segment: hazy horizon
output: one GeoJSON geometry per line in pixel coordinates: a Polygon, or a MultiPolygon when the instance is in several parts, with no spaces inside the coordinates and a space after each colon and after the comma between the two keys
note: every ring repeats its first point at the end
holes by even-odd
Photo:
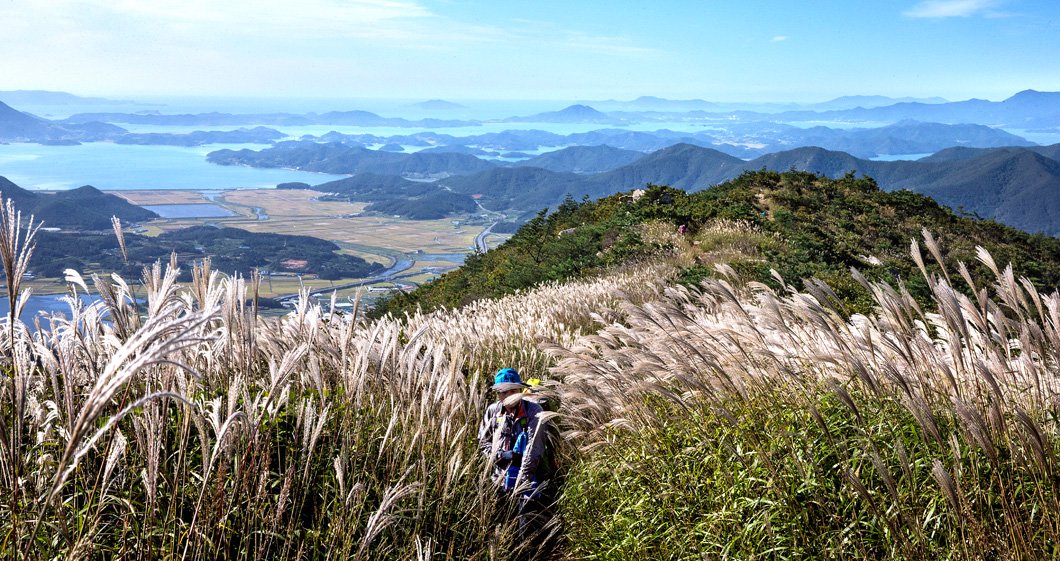
{"type": "Polygon", "coordinates": [[[111,98],[191,97],[276,99],[461,100],[535,101],[630,100],[643,95],[725,102],[817,103],[848,95],[1002,100],[1021,90],[1060,91],[1060,61],[1046,54],[1060,51],[1060,4],[1037,0],[909,0],[870,3],[816,2],[813,7],[777,0],[755,3],[673,1],[662,7],[636,3],[586,1],[573,5],[552,1],[521,4],[434,0],[309,0],[295,5],[279,2],[223,2],[163,0],[147,3],[94,0],[59,0],[45,4],[29,0],[11,0],[0,7],[7,28],[0,38],[0,90],[45,90],[111,98]]]}
{"type": "MultiPolygon", "coordinates": [[[[641,98],[655,98],[671,101],[702,101],[724,105],[752,104],[757,105],[810,105],[824,103],[843,98],[860,97],[886,97],[894,99],[935,99],[950,102],[964,101],[972,98],[948,98],[938,95],[890,95],[866,92],[841,93],[824,98],[810,98],[800,101],[779,98],[775,99],[749,100],[734,98],[684,97],[670,97],[648,92],[634,95],[591,98],[553,97],[481,97],[431,96],[429,92],[417,97],[320,96],[248,95],[157,93],[148,94],[118,93],[106,94],[102,93],[36,88],[0,88],[0,92],[31,92],[64,93],[86,98],[99,98],[115,102],[126,102],[144,106],[144,110],[150,110],[150,106],[163,107],[177,101],[200,103],[207,105],[217,102],[232,104],[253,104],[263,102],[301,103],[305,105],[323,105],[338,102],[364,102],[370,104],[387,104],[396,108],[413,106],[430,101],[442,101],[460,104],[503,104],[508,105],[539,104],[582,104],[596,102],[628,103],[641,98]]],[[[1001,101],[1024,90],[1051,91],[1030,87],[1025,87],[1006,93],[1002,92],[988,101],[1001,101]]]]}

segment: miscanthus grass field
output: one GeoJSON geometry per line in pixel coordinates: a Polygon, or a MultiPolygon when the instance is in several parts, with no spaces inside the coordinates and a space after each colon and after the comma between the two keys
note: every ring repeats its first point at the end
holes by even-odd
{"type": "MultiPolygon", "coordinates": [[[[71,311],[32,331],[10,310],[0,332],[3,369],[0,408],[0,553],[4,558],[247,559],[1038,559],[1060,554],[1059,450],[1060,294],[1044,294],[981,251],[992,278],[973,278],[963,264],[945,263],[928,231],[910,250],[934,298],[925,306],[897,284],[873,283],[851,272],[875,300],[871,314],[849,313],[825,283],[747,283],[716,257],[743,251],[739,240],[760,235],[749,224],[719,222],[698,232],[696,262],[715,261],[716,276],[691,289],[669,281],[694,243],[654,224],[642,227],[668,249],[655,258],[589,280],[551,285],[460,308],[397,318],[329,317],[304,297],[294,313],[279,319],[261,318],[254,308],[255,282],[196,268],[193,283],[178,286],[175,266],[154,265],[135,281],[68,273],[70,295],[96,293],[103,300],[88,306],[71,299],[71,311]],[[552,422],[562,429],[563,490],[555,509],[549,551],[515,540],[515,528],[495,496],[474,438],[494,371],[504,365],[542,379],[561,405],[552,422]]],[[[30,254],[32,229],[7,205],[0,216],[0,256],[14,297],[30,254]]]]}

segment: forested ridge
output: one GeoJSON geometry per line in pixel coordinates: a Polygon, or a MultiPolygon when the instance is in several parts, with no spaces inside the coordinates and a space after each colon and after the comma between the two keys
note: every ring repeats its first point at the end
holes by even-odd
{"type": "MultiPolygon", "coordinates": [[[[377,313],[459,306],[478,299],[498,297],[545,282],[579,278],[667,249],[644,239],[640,225],[663,222],[675,232],[682,226],[691,240],[717,220],[743,221],[754,228],[756,235],[711,236],[705,232],[698,248],[705,252],[731,243],[734,259],[729,265],[752,278],[775,286],[771,269],[787,280],[817,278],[830,284],[840,298],[855,310],[868,295],[849,277],[850,268],[857,268],[870,279],[905,283],[913,294],[925,298],[929,292],[908,257],[910,242],[927,229],[946,247],[947,259],[963,261],[975,270],[977,245],[989,249],[998,261],[1015,264],[1017,275],[1025,275],[1044,290],[1053,291],[1060,283],[1060,240],[1052,236],[1033,235],[993,222],[959,215],[925,196],[908,191],[883,192],[873,179],[849,174],[836,180],[805,172],[751,172],[707,190],[690,193],[664,186],[648,186],[643,194],[623,193],[593,201],[568,199],[563,204],[528,221],[507,243],[487,253],[468,256],[464,266],[409,294],[399,294],[379,308],[377,313]]],[[[692,283],[712,274],[712,263],[688,263],[681,272],[685,282],[692,283]]]]}

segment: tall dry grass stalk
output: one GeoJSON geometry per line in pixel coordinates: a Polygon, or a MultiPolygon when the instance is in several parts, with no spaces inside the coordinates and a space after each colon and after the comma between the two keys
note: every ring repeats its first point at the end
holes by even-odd
{"type": "Polygon", "coordinates": [[[111,216],[111,224],[120,248],[124,262],[128,264],[128,255],[125,242],[124,231],[120,219],[116,216],[111,216]]]}
{"type": "MultiPolygon", "coordinates": [[[[844,317],[827,285],[809,280],[802,291],[743,282],[724,264],[717,265],[719,276],[695,291],[667,285],[674,268],[664,263],[644,264],[587,282],[547,285],[495,301],[479,301],[462,309],[367,321],[358,312],[346,319],[328,316],[303,293],[292,313],[280,318],[259,317],[252,296],[258,281],[220,275],[206,262],[195,268],[190,285],[180,285],[175,260],[144,269],[142,306],[125,279],[68,274],[70,311],[28,330],[12,307],[5,330],[6,374],[0,408],[0,552],[6,558],[399,558],[506,559],[520,550],[493,490],[481,477],[487,467],[474,441],[492,372],[505,365],[557,382],[566,437],[590,460],[625,431],[648,431],[671,422],[660,403],[691,416],[706,414],[730,427],[749,422],[733,404],[777,403],[776,409],[803,409],[858,469],[840,469],[848,494],[885,525],[892,550],[913,558],[935,532],[969,537],[968,551],[1000,551],[1009,559],[1040,552],[1040,543],[1060,543],[1060,509],[1056,487],[1060,350],[1060,294],[1041,294],[982,252],[979,259],[996,275],[991,286],[977,284],[962,264],[955,275],[925,261],[915,245],[913,255],[934,295],[933,305],[922,309],[904,289],[857,278],[876,299],[874,315],[844,317]],[[850,451],[829,421],[828,402],[848,412],[859,435],[881,432],[872,415],[893,405],[914,423],[929,462],[907,441],[850,451]],[[908,507],[905,488],[920,475],[936,489],[939,509],[927,514],[908,507]],[[76,296],[94,290],[102,299],[87,305],[76,296]],[[1001,474],[1018,474],[1018,485],[1001,474]]],[[[27,265],[33,235],[9,205],[0,211],[3,261],[12,293],[27,265]]],[[[671,231],[656,232],[664,243],[682,243],[692,257],[739,250],[733,237],[747,225],[719,223],[699,240],[670,240],[671,231]]],[[[734,456],[740,461],[781,471],[780,460],[762,451],[734,456]]],[[[721,527],[725,513],[707,513],[702,527],[721,527]]],[[[943,252],[925,235],[928,252],[939,263],[943,252]]],[[[795,469],[814,474],[820,466],[795,462],[795,469]]],[[[778,434],[752,434],[763,445],[778,434]]]]}
{"type": "MultiPolygon", "coordinates": [[[[67,271],[69,313],[53,315],[31,332],[13,311],[9,316],[7,354],[11,365],[0,413],[4,437],[0,471],[0,550],[5,558],[79,557],[272,559],[277,558],[510,558],[519,548],[490,486],[482,481],[484,462],[475,443],[475,432],[487,399],[488,380],[499,366],[516,366],[530,375],[542,375],[552,363],[535,345],[541,340],[571,342],[584,333],[615,319],[620,299],[639,302],[657,298],[669,270],[663,266],[634,270],[575,285],[551,285],[466,309],[367,322],[357,313],[345,320],[327,315],[304,294],[291,314],[281,318],[261,318],[247,294],[257,285],[212,271],[208,261],[194,268],[190,285],[180,285],[175,264],[146,267],[139,282],[140,303],[129,283],[117,276],[93,276],[91,285],[76,271],[67,271]],[[101,299],[88,305],[79,296],[94,292],[101,299]]],[[[26,266],[33,229],[24,234],[9,206],[5,218],[7,263],[16,281],[26,266]]]]}
{"type": "Polygon", "coordinates": [[[8,304],[1,367],[4,371],[2,392],[4,402],[0,408],[0,447],[0,477],[10,501],[6,514],[14,520],[25,521],[28,514],[23,506],[27,502],[25,485],[26,467],[21,461],[20,452],[26,445],[25,439],[32,429],[26,422],[27,409],[32,405],[35,378],[32,366],[32,354],[28,349],[28,331],[17,320],[30,294],[30,290],[20,291],[20,284],[28,268],[33,248],[33,239],[41,224],[35,224],[31,215],[24,226],[21,213],[15,210],[13,201],[0,197],[0,264],[3,268],[8,304]]]}
{"type": "MultiPolygon", "coordinates": [[[[820,403],[834,400],[845,405],[864,436],[879,431],[863,415],[867,406],[875,416],[890,403],[900,404],[935,455],[927,467],[948,507],[948,525],[936,527],[938,534],[929,540],[926,528],[939,522],[898,496],[897,484],[877,452],[834,447],[853,462],[874,465],[887,501],[868,490],[870,473],[847,472],[848,489],[876,512],[872,517],[890,524],[887,541],[906,557],[931,558],[930,548],[957,536],[971,540],[959,558],[998,554],[1002,558],[1038,557],[1060,544],[1060,494],[1056,484],[1060,424],[1056,423],[1060,392],[1060,293],[1040,294],[1027,279],[1016,279],[1011,266],[1000,269],[984,249],[978,257],[996,275],[992,287],[976,285],[963,264],[958,264],[963,290],[955,289],[935,240],[925,231],[925,244],[936,263],[928,266],[914,241],[911,252],[935,298],[932,307],[922,309],[904,288],[869,282],[854,270],[852,275],[874,296],[876,313],[845,318],[831,303],[838,301],[825,284],[808,280],[802,292],[781,281],[783,292],[737,278],[730,268],[720,265],[718,279],[705,281],[698,291],[672,286],[659,301],[622,304],[623,320],[569,344],[546,347],[559,360],[551,375],[563,381],[563,402],[583,450],[590,451],[613,443],[617,427],[639,432],[659,431],[674,420],[660,415],[660,411],[686,411],[690,417],[715,418],[723,427],[744,424],[727,412],[734,407],[753,410],[765,403],[775,404],[761,413],[803,410],[817,418],[827,434],[832,431],[819,412],[820,403]]],[[[792,435],[772,433],[748,436],[748,442],[782,442],[792,435]]],[[[784,458],[805,475],[819,471],[822,466],[784,458]]],[[[764,455],[773,478],[789,474],[764,455]]],[[[913,466],[899,446],[893,465],[913,466]]],[[[799,500],[782,492],[779,500],[799,500]]]]}

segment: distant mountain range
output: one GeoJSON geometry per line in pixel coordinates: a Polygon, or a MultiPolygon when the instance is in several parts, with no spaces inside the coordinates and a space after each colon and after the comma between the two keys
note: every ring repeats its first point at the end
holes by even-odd
{"type": "Polygon", "coordinates": [[[35,142],[49,144],[61,144],[76,143],[83,140],[98,140],[111,139],[128,131],[116,126],[99,122],[88,122],[63,125],[26,113],[18,111],[3,103],[0,103],[0,141],[17,142],[35,142]]]}
{"type": "Polygon", "coordinates": [[[270,144],[287,136],[286,134],[271,128],[260,126],[249,129],[245,128],[227,131],[194,131],[190,133],[127,133],[116,137],[112,141],[118,144],[196,146],[219,143],[244,144],[270,144]]]}
{"type": "Polygon", "coordinates": [[[844,97],[814,105],[742,105],[736,104],[706,106],[700,109],[688,109],[687,101],[678,107],[664,105],[649,109],[642,104],[608,105],[607,115],[637,122],[696,120],[721,126],[730,125],[735,122],[785,122],[830,121],[856,123],[863,122],[895,123],[907,120],[948,124],[966,124],[973,123],[1017,129],[1052,129],[1060,126],[1060,92],[1044,92],[1025,90],[999,102],[976,99],[952,102],[937,98],[915,99],[899,99],[876,96],[858,96],[844,97]]]}
{"type": "Polygon", "coordinates": [[[81,142],[111,141],[127,144],[158,144],[190,146],[222,142],[241,143],[245,142],[270,143],[288,135],[262,126],[231,131],[195,131],[191,133],[133,133],[112,123],[167,126],[238,126],[255,125],[296,126],[319,125],[382,127],[407,127],[424,128],[478,126],[478,121],[431,119],[410,120],[384,117],[365,111],[351,111],[298,115],[286,113],[236,115],[225,113],[214,113],[171,115],[154,112],[138,113],[84,113],[53,121],[19,111],[0,101],[0,142],[33,142],[49,144],[75,144],[81,142]]]}
{"type": "MultiPolygon", "coordinates": [[[[586,103],[504,121],[604,125],[599,130],[565,135],[539,130],[509,130],[462,136],[424,131],[386,136],[332,132],[298,141],[282,141],[286,133],[270,127],[184,133],[131,133],[115,124],[242,126],[252,124],[412,127],[475,126],[479,121],[392,118],[365,111],[306,113],[164,115],[159,113],[88,113],[53,122],[0,104],[0,142],[37,142],[59,144],[93,141],[122,143],[196,145],[218,142],[252,142],[274,144],[263,150],[218,150],[207,157],[216,164],[290,168],[353,175],[349,183],[315,188],[338,196],[370,202],[380,211],[419,217],[472,210],[479,201],[489,209],[526,211],[557,204],[565,195],[597,197],[657,182],[693,190],[706,188],[750,170],[805,170],[833,177],[849,172],[873,176],[884,190],[909,189],[933,196],[943,204],[1033,232],[1060,233],[1060,207],[1054,204],[1060,179],[1060,145],[1039,146],[999,128],[1060,130],[1060,93],[1026,90],[1002,101],[970,100],[953,102],[937,99],[903,100],[878,96],[851,96],[780,112],[722,111],[725,107],[701,100],[672,100],[644,97],[628,102],[601,102],[624,107],[622,111],[602,111],[586,103]],[[885,122],[886,126],[859,128],[792,125],[810,121],[846,123],[885,122]],[[676,122],[683,130],[632,130],[629,123],[676,122]],[[873,161],[873,156],[932,154],[917,161],[873,161]],[[517,163],[496,159],[516,152],[529,153],[517,163]],[[410,185],[407,179],[441,181],[410,185]],[[431,213],[424,210],[432,204],[441,210],[431,213]],[[558,146],[565,148],[529,155],[558,146]]],[[[449,102],[431,100],[419,108],[445,108],[449,102]]],[[[69,98],[56,94],[55,104],[69,98]]]]}
{"type": "Polygon", "coordinates": [[[692,190],[698,190],[734,177],[745,171],[764,169],[775,171],[800,170],[835,178],[849,172],[873,177],[884,191],[906,189],[931,196],[941,204],[1034,233],[1060,234],[1060,161],[1054,158],[1060,153],[1060,145],[1028,148],[1020,147],[978,150],[973,153],[961,152],[958,157],[948,157],[945,153],[918,161],[883,162],[860,159],[846,153],[808,147],[770,154],[747,162],[731,159],[716,151],[689,145],[679,145],[656,152],[629,165],[591,178],[606,185],[613,192],[642,187],[647,182],[666,184],[692,190]]]}
{"type": "Polygon", "coordinates": [[[519,167],[536,167],[559,172],[571,172],[581,174],[591,174],[604,172],[633,162],[643,157],[645,153],[632,150],[626,150],[605,145],[594,146],[573,146],[563,149],[546,153],[518,162],[519,167]]]}
{"type": "Polygon", "coordinates": [[[596,124],[607,128],[565,136],[543,131],[516,130],[463,136],[422,131],[411,134],[385,136],[332,132],[305,140],[340,142],[354,146],[383,145],[396,152],[399,145],[430,148],[451,147],[449,151],[491,157],[510,152],[533,152],[545,147],[606,144],[617,148],[649,152],[679,143],[697,144],[747,159],[800,146],[818,146],[867,158],[885,155],[930,153],[953,146],[992,147],[1029,145],[1033,144],[1000,128],[1060,131],[1060,93],[1027,90],[1000,102],[970,100],[958,102],[910,101],[874,106],[895,99],[876,96],[854,96],[832,100],[813,108],[777,112],[723,111],[692,99],[671,102],[674,112],[643,109],[667,100],[638,97],[627,110],[606,112],[581,103],[563,109],[494,121],[438,119],[411,120],[358,110],[300,114],[286,113],[239,114],[224,113],[162,114],[156,111],[132,113],[81,113],[55,122],[0,105],[0,141],[63,144],[98,141],[143,144],[197,145],[222,142],[272,143],[287,136],[283,131],[264,127],[331,125],[338,127],[468,128],[487,123],[513,123],[596,124]],[[165,126],[257,126],[252,134],[242,130],[181,133],[130,133],[114,123],[165,126]],[[836,122],[837,126],[793,126],[807,121],[836,122]],[[666,124],[679,123],[683,133],[666,129],[666,124]],[[871,128],[848,128],[861,122],[874,124],[871,128]],[[646,129],[644,124],[660,123],[657,130],[646,129]]]}
{"type": "MultiPolygon", "coordinates": [[[[896,122],[906,120],[926,121],[950,124],[977,123],[1024,129],[1060,127],[1060,92],[1041,92],[1033,90],[1025,90],[999,102],[975,99],[956,102],[936,103],[909,102],[869,108],[856,108],[828,111],[790,111],[771,115],[772,119],[783,121],[810,121],[829,120],[861,122],[868,121],[896,122]]],[[[760,120],[764,114],[745,113],[738,116],[745,120],[760,120]]]]}
{"type": "Polygon", "coordinates": [[[921,98],[905,97],[898,98],[876,95],[854,95],[850,96],[842,96],[825,102],[809,104],[808,108],[819,111],[826,110],[834,110],[851,109],[859,107],[864,108],[881,107],[901,103],[913,103],[936,104],[948,103],[949,101],[940,97],[921,98]]]}
{"type": "Polygon", "coordinates": [[[395,153],[372,150],[335,143],[321,144],[304,141],[286,141],[261,151],[254,151],[246,149],[235,151],[228,149],[210,152],[207,157],[211,163],[226,165],[251,165],[257,167],[291,168],[337,174],[354,174],[369,173],[420,178],[438,178],[456,174],[470,174],[493,168],[493,164],[470,155],[454,153],[395,153]]]}
{"type": "MultiPolygon", "coordinates": [[[[313,187],[321,191],[338,193],[355,200],[387,202],[390,213],[412,215],[402,210],[402,201],[423,201],[434,190],[476,198],[488,209],[526,211],[557,205],[566,196],[596,198],[653,184],[663,184],[692,191],[705,189],[749,171],[765,169],[774,171],[803,170],[834,178],[850,173],[873,177],[884,191],[906,189],[931,196],[946,206],[1028,231],[1057,235],[1060,229],[1060,144],[1042,147],[1011,147],[988,149],[950,148],[918,161],[876,161],[858,158],[848,153],[806,146],[745,161],[717,150],[689,144],[679,144],[636,158],[636,153],[603,146],[569,148],[541,156],[536,162],[550,168],[523,165],[501,167],[479,160],[486,169],[468,172],[475,157],[451,154],[464,173],[440,172],[441,167],[430,167],[434,175],[448,175],[437,183],[410,182],[397,177],[357,176],[313,187]],[[572,173],[587,164],[608,170],[597,173],[572,173]]],[[[328,149],[340,152],[322,157],[319,145],[294,143],[302,163],[314,163],[334,172],[339,169],[328,162],[344,160],[346,154],[381,154],[334,145],[328,149]]],[[[362,163],[363,168],[396,170],[425,169],[414,163],[416,154],[386,154],[395,159],[384,164],[362,163]]],[[[279,166],[283,155],[266,151],[227,154],[235,163],[257,165],[267,156],[266,162],[279,166]]],[[[446,204],[468,205],[468,199],[449,196],[446,204]]]]}
{"type": "Polygon", "coordinates": [[[618,125],[626,123],[623,119],[617,118],[601,112],[587,105],[575,104],[558,111],[545,112],[527,116],[509,117],[502,122],[530,122],[553,123],[578,123],[601,124],[618,125]]]}
{"type": "Polygon", "coordinates": [[[652,96],[642,96],[627,102],[611,100],[600,102],[583,102],[587,105],[601,106],[616,110],[651,111],[659,111],[678,112],[704,110],[721,110],[720,104],[699,99],[674,100],[652,96]]]}
{"type": "Polygon", "coordinates": [[[115,100],[98,97],[83,97],[64,92],[37,90],[15,90],[13,91],[0,91],[0,102],[12,105],[51,105],[58,106],[81,105],[135,105],[135,102],[123,100],[115,100]]]}
{"type": "Polygon", "coordinates": [[[853,95],[839,97],[828,101],[816,103],[767,103],[729,102],[714,102],[698,99],[675,100],[652,96],[642,96],[630,101],[622,101],[613,99],[597,101],[582,101],[578,103],[612,111],[644,111],[667,112],[716,111],[750,110],[776,113],[786,111],[803,109],[816,111],[877,107],[909,102],[928,103],[947,103],[946,99],[938,97],[922,98],[904,97],[898,98],[876,95],[853,95]]]}
{"type": "Polygon", "coordinates": [[[77,230],[111,230],[111,217],[116,216],[126,223],[140,222],[159,217],[156,213],[130,203],[120,197],[104,193],[91,186],[83,186],[76,189],[49,193],[40,193],[26,190],[0,175],[0,191],[5,199],[11,199],[24,216],[34,215],[36,221],[43,221],[45,227],[54,227],[77,230]]]}
{"type": "Polygon", "coordinates": [[[439,99],[433,99],[417,103],[410,104],[409,106],[423,110],[434,111],[448,111],[460,109],[464,109],[466,107],[457,103],[439,99]]]}
{"type": "Polygon", "coordinates": [[[96,121],[145,125],[182,126],[244,126],[248,125],[291,126],[321,125],[409,127],[423,128],[476,126],[481,124],[477,121],[437,119],[410,120],[396,117],[385,117],[366,111],[355,110],[353,111],[332,111],[320,114],[312,113],[302,114],[282,113],[238,114],[224,113],[176,114],[163,114],[155,112],[137,113],[82,113],[73,115],[58,122],[63,124],[70,123],[80,123],[96,121]]]}
{"type": "MultiPolygon", "coordinates": [[[[749,158],[790,147],[812,145],[849,152],[862,157],[890,154],[930,153],[952,146],[990,147],[1032,145],[1028,141],[999,129],[973,124],[947,125],[909,121],[903,121],[889,126],[867,129],[802,128],[778,123],[735,123],[722,130],[706,130],[694,133],[678,132],[662,129],[650,132],[613,128],[563,135],[537,130],[513,130],[460,137],[430,132],[385,136],[333,132],[306,139],[321,142],[339,142],[353,146],[380,145],[432,146],[432,152],[452,152],[483,156],[514,151],[534,151],[543,146],[590,146],[604,144],[622,149],[649,152],[679,143],[688,143],[717,149],[738,157],[749,158]]],[[[58,144],[98,141],[108,141],[124,144],[143,144],[193,146],[216,143],[251,143],[270,144],[287,137],[282,131],[262,126],[225,131],[195,131],[188,133],[133,133],[110,123],[72,118],[61,121],[49,121],[0,104],[0,141],[58,144]]],[[[385,119],[360,112],[331,113],[327,120],[385,124],[357,126],[388,126],[385,119]]],[[[172,124],[185,122],[184,116],[141,116],[145,121],[168,120],[172,124]]],[[[571,119],[593,120],[593,114],[578,110],[569,114],[571,119]]],[[[214,125],[232,124],[227,117],[217,116],[214,125]]],[[[109,114],[95,114],[104,120],[109,114]]]]}
{"type": "Polygon", "coordinates": [[[806,129],[789,129],[774,136],[771,146],[775,147],[787,143],[791,146],[815,146],[852,153],[861,157],[872,157],[883,154],[916,154],[929,153],[953,146],[972,146],[986,148],[1008,146],[1031,146],[1035,144],[1020,137],[996,128],[974,124],[943,124],[907,120],[879,128],[837,129],[822,127],[814,127],[806,129]]]}
{"type": "Polygon", "coordinates": [[[910,121],[903,121],[892,125],[875,128],[836,129],[822,126],[803,128],[781,123],[760,122],[738,123],[696,132],[680,132],[664,129],[652,131],[638,131],[625,128],[606,128],[587,132],[564,135],[538,130],[513,130],[460,137],[430,132],[389,136],[332,133],[303,139],[321,142],[337,142],[357,146],[392,144],[412,146],[430,146],[433,152],[450,151],[484,156],[500,152],[537,150],[543,147],[604,145],[641,152],[651,152],[679,143],[686,143],[709,147],[743,158],[752,158],[775,151],[810,145],[845,151],[866,158],[889,154],[926,154],[954,146],[992,147],[1011,146],[1030,146],[1034,143],[1002,130],[982,125],[970,124],[948,125],[910,121]]]}
{"type": "Polygon", "coordinates": [[[23,138],[30,138],[49,137],[59,128],[48,121],[16,110],[5,104],[0,103],[0,138],[16,139],[23,138]]]}
{"type": "Polygon", "coordinates": [[[132,133],[121,127],[97,120],[73,120],[53,121],[16,110],[0,102],[0,142],[32,142],[44,144],[78,144],[82,142],[114,142],[120,144],[194,146],[216,143],[249,143],[270,144],[287,136],[283,132],[260,126],[249,129],[243,128],[230,131],[194,131],[190,133],[132,133]]]}

